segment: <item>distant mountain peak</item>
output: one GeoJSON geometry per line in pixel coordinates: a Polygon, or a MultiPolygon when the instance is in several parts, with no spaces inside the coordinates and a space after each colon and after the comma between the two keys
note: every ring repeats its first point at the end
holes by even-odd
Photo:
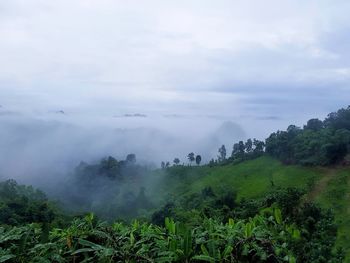
{"type": "Polygon", "coordinates": [[[216,130],[215,134],[220,137],[223,136],[223,137],[227,136],[231,136],[234,135],[238,137],[244,136],[245,133],[241,126],[231,121],[226,121],[221,124],[221,126],[216,130]]]}

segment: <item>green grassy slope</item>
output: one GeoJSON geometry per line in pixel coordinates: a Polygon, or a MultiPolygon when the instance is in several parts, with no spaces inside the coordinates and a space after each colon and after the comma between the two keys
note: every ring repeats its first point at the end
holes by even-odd
{"type": "Polygon", "coordinates": [[[337,245],[341,246],[347,251],[346,260],[345,262],[350,262],[350,168],[338,168],[330,172],[330,177],[327,181],[327,183],[324,188],[320,192],[314,200],[323,206],[323,207],[332,208],[335,213],[335,218],[338,225],[337,245]]]}
{"type": "Polygon", "coordinates": [[[159,170],[153,174],[156,183],[152,182],[148,188],[154,195],[153,196],[160,199],[167,195],[170,201],[173,197],[198,193],[205,187],[211,186],[215,191],[219,192],[223,188],[230,188],[235,189],[238,193],[238,198],[253,198],[261,195],[278,187],[295,187],[307,189],[310,182],[315,181],[313,189],[305,198],[317,203],[326,208],[331,208],[335,211],[336,221],[339,226],[337,243],[348,251],[346,263],[350,261],[350,168],[313,168],[291,165],[287,166],[272,158],[264,156],[254,160],[248,161],[235,165],[228,165],[212,167],[207,166],[193,167],[189,168],[180,166],[170,168],[165,176],[165,171],[159,170]]]}
{"type": "Polygon", "coordinates": [[[260,157],[260,158],[235,165],[228,165],[212,167],[207,166],[193,167],[189,169],[186,167],[174,167],[169,170],[169,175],[164,175],[162,171],[157,171],[154,176],[159,178],[158,182],[152,190],[160,196],[164,196],[164,194],[175,195],[198,193],[205,187],[211,186],[214,190],[218,191],[222,188],[234,188],[238,193],[238,198],[253,198],[263,194],[277,187],[289,187],[293,186],[303,188],[305,188],[310,181],[319,179],[323,176],[324,170],[313,168],[306,168],[298,166],[286,166],[274,159],[267,157],[260,157]]]}

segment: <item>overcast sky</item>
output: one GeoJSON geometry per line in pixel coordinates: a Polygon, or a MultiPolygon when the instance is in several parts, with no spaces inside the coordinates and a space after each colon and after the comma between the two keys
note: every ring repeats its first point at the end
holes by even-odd
{"type": "Polygon", "coordinates": [[[0,0],[0,104],[5,108],[18,111],[41,112],[63,110],[72,114],[94,114],[100,116],[130,113],[143,113],[149,116],[167,114],[215,117],[232,120],[238,123],[243,119],[258,120],[266,119],[278,123],[292,122],[298,124],[313,116],[323,118],[326,113],[350,105],[350,0],[263,0],[171,1],[161,0],[157,1],[79,0],[0,0]]]}

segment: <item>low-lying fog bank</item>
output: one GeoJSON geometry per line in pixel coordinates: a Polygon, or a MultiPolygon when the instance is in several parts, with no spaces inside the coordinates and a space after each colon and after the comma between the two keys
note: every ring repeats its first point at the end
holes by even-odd
{"type": "Polygon", "coordinates": [[[174,158],[179,158],[181,163],[187,163],[187,153],[192,152],[202,155],[202,163],[206,163],[212,158],[216,158],[218,154],[218,149],[222,144],[226,145],[228,156],[231,152],[233,143],[252,136],[263,138],[268,132],[276,127],[275,118],[263,118],[253,121],[246,117],[237,118],[221,116],[189,116],[174,114],[155,114],[133,113],[102,115],[97,116],[93,114],[76,114],[60,110],[44,113],[34,113],[28,114],[12,111],[2,107],[0,117],[0,179],[12,178],[24,183],[32,184],[41,187],[65,179],[82,160],[91,163],[99,162],[103,157],[112,156],[119,160],[124,159],[127,154],[132,153],[136,154],[138,163],[155,167],[159,167],[162,161],[173,163],[174,158]],[[263,127],[264,123],[271,129],[255,129],[259,126],[263,127]]]}

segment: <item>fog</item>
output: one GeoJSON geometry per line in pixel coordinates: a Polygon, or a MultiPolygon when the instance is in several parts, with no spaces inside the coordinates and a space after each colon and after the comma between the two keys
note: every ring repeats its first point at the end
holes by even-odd
{"type": "MultiPolygon", "coordinates": [[[[212,142],[206,142],[206,137],[214,136],[212,140],[215,140],[215,129],[219,128],[219,121],[204,121],[188,119],[180,119],[176,117],[160,117],[156,118],[144,117],[113,117],[97,119],[81,119],[61,112],[49,113],[38,117],[18,114],[7,114],[3,113],[0,119],[0,172],[3,177],[11,177],[24,182],[39,183],[59,177],[73,169],[80,161],[95,162],[106,156],[112,155],[118,159],[124,159],[128,153],[136,153],[138,162],[152,164],[158,167],[161,161],[171,161],[178,156],[182,162],[186,162],[185,157],[190,151],[200,153],[208,160],[214,153],[212,142]]],[[[237,129],[233,131],[232,138],[224,137],[214,143],[219,143],[245,137],[244,131],[237,125],[237,129]]]]}
{"type": "MultiPolygon", "coordinates": [[[[273,119],[256,120],[252,123],[242,121],[243,125],[237,119],[220,116],[190,116],[173,114],[169,115],[150,115],[139,113],[133,113],[105,116],[87,115],[77,115],[61,110],[35,114],[31,113],[10,111],[3,106],[0,111],[0,173],[2,178],[13,178],[23,183],[29,183],[39,186],[65,179],[81,161],[92,163],[99,162],[103,157],[112,156],[119,160],[123,160],[127,154],[132,153],[136,154],[138,163],[147,165],[155,168],[159,166],[162,160],[172,162],[175,157],[179,158],[182,163],[188,164],[187,155],[190,151],[202,155],[203,164],[218,156],[218,147],[225,143],[229,156],[233,143],[251,137],[262,139],[269,133],[268,129],[253,130],[249,125],[272,123],[277,121],[273,119]]],[[[271,130],[275,127],[272,124],[271,130]]]]}
{"type": "Polygon", "coordinates": [[[186,156],[190,152],[202,155],[204,163],[217,156],[217,149],[224,143],[229,156],[234,142],[250,138],[264,139],[273,131],[284,129],[290,124],[303,125],[310,117],[324,118],[326,114],[348,104],[350,71],[348,42],[349,36],[349,1],[339,0],[335,6],[334,1],[284,1],[269,0],[263,3],[258,1],[219,1],[214,4],[209,1],[179,1],[173,4],[168,1],[132,2],[103,0],[99,1],[70,1],[15,0],[0,2],[0,176],[40,186],[54,183],[67,178],[81,160],[93,163],[110,154],[121,161],[129,153],[136,153],[138,163],[158,168],[161,161],[171,161],[177,156],[183,164],[187,162],[186,156]]]}

